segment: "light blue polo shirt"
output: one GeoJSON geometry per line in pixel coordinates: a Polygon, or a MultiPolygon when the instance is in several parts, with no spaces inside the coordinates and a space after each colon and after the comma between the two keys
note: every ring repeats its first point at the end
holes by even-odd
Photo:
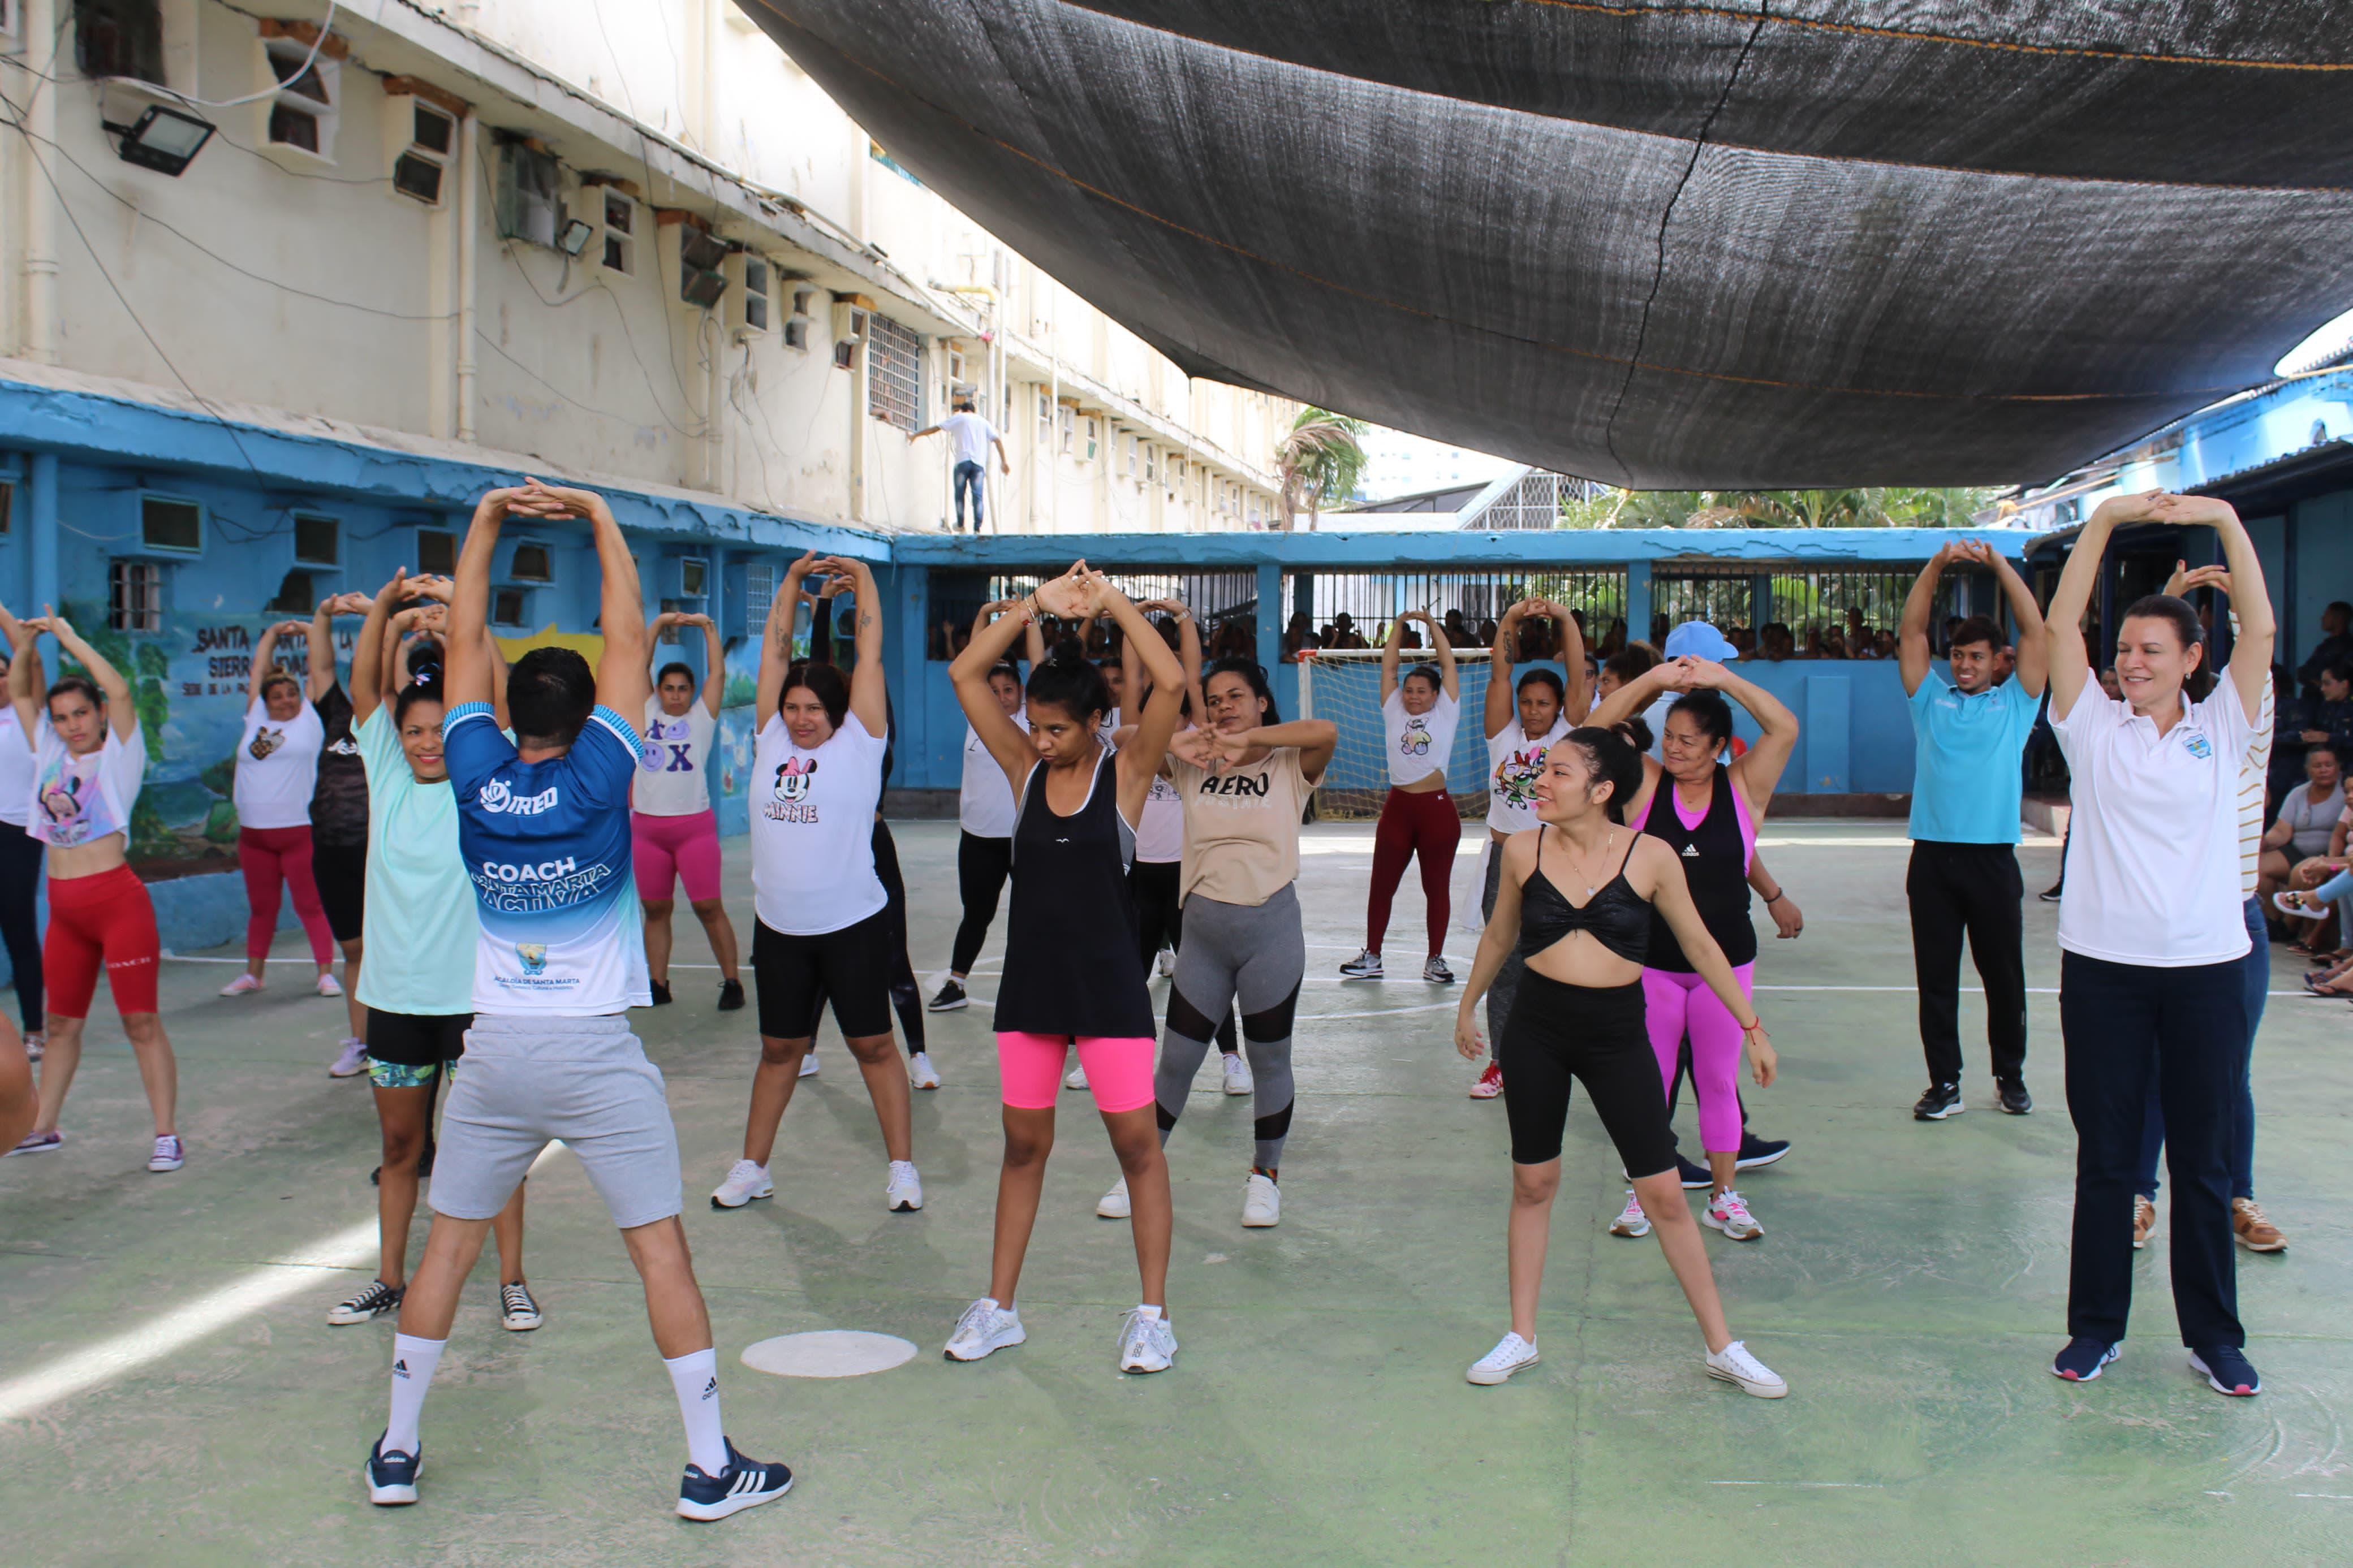
{"type": "Polygon", "coordinates": [[[2041,705],[2015,676],[1985,692],[1967,697],[1947,678],[1932,670],[1911,698],[1910,712],[1915,734],[1915,770],[1908,831],[1913,839],[1956,843],[2015,845],[2020,839],[2022,753],[2041,705]]]}
{"type": "Polygon", "coordinates": [[[472,887],[460,849],[456,800],[450,782],[418,783],[400,744],[391,701],[382,702],[354,732],[365,771],[372,819],[366,866],[367,957],[358,982],[358,999],[371,1009],[407,1016],[441,1016],[471,1014],[480,931],[472,887]]]}

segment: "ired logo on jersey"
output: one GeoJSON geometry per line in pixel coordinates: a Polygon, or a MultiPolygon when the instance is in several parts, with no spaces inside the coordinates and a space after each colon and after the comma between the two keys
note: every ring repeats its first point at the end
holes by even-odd
{"type": "Polygon", "coordinates": [[[536,816],[554,809],[558,804],[559,789],[553,785],[534,795],[523,796],[515,795],[505,780],[494,777],[481,785],[478,793],[478,806],[486,813],[521,816],[536,816]]]}

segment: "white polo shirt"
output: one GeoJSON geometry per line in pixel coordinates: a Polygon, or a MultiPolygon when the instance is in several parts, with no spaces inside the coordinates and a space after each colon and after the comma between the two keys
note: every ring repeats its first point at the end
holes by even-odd
{"type": "Polygon", "coordinates": [[[2110,962],[2154,967],[2180,967],[2235,962],[2249,952],[2240,878],[2240,786],[2258,734],[2227,676],[2204,702],[2186,703],[2185,717],[2167,732],[2088,682],[2063,719],[2053,709],[2051,723],[2070,768],[2072,815],[2058,939],[2063,951],[2110,962]]]}

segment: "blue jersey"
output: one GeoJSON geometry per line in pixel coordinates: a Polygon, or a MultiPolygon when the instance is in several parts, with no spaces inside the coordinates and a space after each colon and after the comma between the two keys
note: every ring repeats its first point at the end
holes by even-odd
{"type": "Polygon", "coordinates": [[[472,1000],[478,1014],[597,1016],[650,1004],[639,907],[632,876],[629,791],[641,752],[638,733],[617,712],[598,705],[565,756],[523,763],[487,704],[474,702],[450,708],[444,727],[445,756],[458,804],[459,846],[476,897],[481,928],[472,1000]]]}

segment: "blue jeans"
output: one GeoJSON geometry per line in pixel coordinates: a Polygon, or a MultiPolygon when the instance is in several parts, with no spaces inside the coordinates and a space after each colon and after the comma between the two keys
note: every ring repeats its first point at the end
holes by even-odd
{"type": "MultiPolygon", "coordinates": [[[[2244,920],[2253,945],[2242,963],[2242,986],[2247,1012],[2246,1045],[2239,1061],[2238,1082],[2228,1146],[2232,1197],[2253,1199],[2252,1170],[2254,1117],[2251,1083],[2252,1049],[2264,1010],[2270,976],[2269,942],[2260,898],[2251,896],[2244,903],[2244,920]]],[[[2158,1162],[2165,1138],[2165,1124],[2157,1086],[2153,1080],[2147,1100],[2137,1192],[2152,1197],[2158,1192],[2158,1162]]]]}
{"type": "Polygon", "coordinates": [[[952,482],[956,527],[960,531],[964,524],[966,492],[970,493],[974,532],[979,531],[984,522],[985,502],[985,470],[981,464],[966,460],[957,463],[953,471],[952,482]]]}

